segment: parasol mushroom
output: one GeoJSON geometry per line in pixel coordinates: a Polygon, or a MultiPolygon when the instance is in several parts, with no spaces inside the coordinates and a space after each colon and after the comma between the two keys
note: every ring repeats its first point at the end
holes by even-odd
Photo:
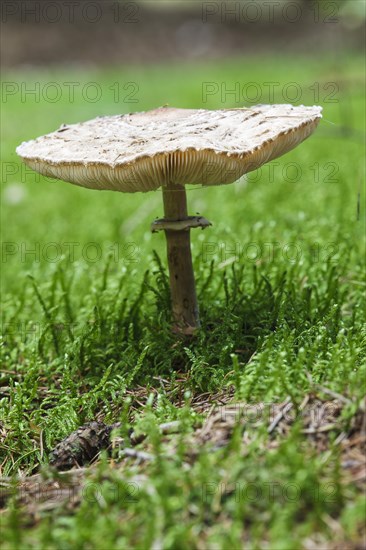
{"type": "Polygon", "coordinates": [[[64,125],[55,132],[21,144],[16,151],[28,166],[44,175],[64,180],[86,188],[127,192],[148,192],[162,187],[165,218],[152,222],[152,232],[163,230],[166,236],[174,329],[179,333],[192,334],[199,326],[199,316],[190,246],[190,229],[198,227],[204,228],[212,224],[202,217],[188,216],[185,184],[217,185],[230,183],[247,173],[291,150],[304,140],[315,130],[321,117],[321,108],[285,105],[260,105],[256,107],[210,111],[163,107],[150,111],[123,115],[100,117],[80,124],[64,125]]]}

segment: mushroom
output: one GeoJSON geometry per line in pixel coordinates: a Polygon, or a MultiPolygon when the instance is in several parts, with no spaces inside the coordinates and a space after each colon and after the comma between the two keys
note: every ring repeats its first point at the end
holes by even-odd
{"type": "Polygon", "coordinates": [[[216,185],[232,183],[244,174],[251,171],[291,150],[304,140],[315,130],[321,117],[321,107],[281,105],[261,105],[249,108],[214,110],[197,110],[163,107],[147,112],[101,117],[82,123],[62,126],[57,131],[20,145],[16,151],[28,166],[44,175],[64,180],[86,188],[127,192],[147,192],[162,188],[164,211],[164,218],[153,222],[151,228],[153,232],[164,230],[166,237],[174,331],[185,334],[193,334],[200,325],[190,245],[190,230],[199,227],[204,228],[212,224],[200,216],[188,216],[185,185],[189,184],[216,185]]]}

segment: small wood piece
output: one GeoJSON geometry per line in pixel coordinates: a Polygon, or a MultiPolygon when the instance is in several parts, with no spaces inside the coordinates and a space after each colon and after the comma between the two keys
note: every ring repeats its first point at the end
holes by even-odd
{"type": "Polygon", "coordinates": [[[81,466],[92,461],[102,449],[106,449],[110,443],[110,437],[112,429],[118,425],[107,425],[102,422],[92,421],[80,427],[59,443],[53,450],[50,455],[50,464],[58,470],[62,471],[70,469],[75,466],[81,466]]]}

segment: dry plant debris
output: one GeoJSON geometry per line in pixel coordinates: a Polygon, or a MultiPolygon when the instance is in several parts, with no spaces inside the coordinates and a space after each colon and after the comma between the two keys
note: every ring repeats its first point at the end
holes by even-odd
{"type": "MultiPolygon", "coordinates": [[[[286,438],[297,420],[301,420],[301,430],[309,444],[320,454],[330,452],[332,447],[339,448],[344,484],[352,483],[364,490],[366,486],[366,399],[361,402],[352,418],[346,424],[341,416],[347,400],[339,395],[330,400],[322,399],[319,395],[308,394],[297,409],[289,399],[277,404],[260,403],[256,404],[234,403],[212,407],[203,424],[186,438],[186,467],[191,467],[203,446],[214,452],[228,445],[235,428],[240,427],[243,444],[249,444],[263,425],[269,434],[266,444],[268,450],[275,448],[286,438]]],[[[96,461],[101,450],[113,447],[119,450],[118,460],[111,459],[111,467],[123,477],[123,471],[132,465],[136,466],[139,482],[149,482],[145,472],[147,464],[154,460],[154,455],[146,435],[135,436],[133,432],[129,432],[129,442],[118,437],[111,441],[112,430],[120,427],[120,422],[109,426],[101,422],[91,422],[81,427],[59,443],[51,454],[50,461],[54,468],[53,472],[41,473],[27,477],[21,477],[16,481],[10,478],[2,478],[1,483],[0,506],[4,509],[9,498],[15,495],[19,505],[24,507],[34,517],[41,512],[63,505],[68,509],[77,506],[81,499],[85,485],[97,467],[96,461]],[[82,466],[92,461],[89,467],[82,466]]],[[[177,435],[180,430],[180,423],[176,421],[160,425],[163,445],[167,456],[173,456],[177,443],[177,435]]],[[[208,410],[203,405],[203,399],[197,399],[197,405],[200,410],[208,410]]]]}

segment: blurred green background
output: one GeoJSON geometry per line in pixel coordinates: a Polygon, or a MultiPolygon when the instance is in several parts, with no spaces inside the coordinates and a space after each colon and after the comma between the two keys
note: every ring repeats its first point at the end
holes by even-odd
{"type": "MultiPolygon", "coordinates": [[[[327,246],[348,238],[358,242],[362,237],[364,227],[359,207],[363,202],[364,91],[361,55],[344,53],[335,60],[330,54],[314,58],[270,55],[254,57],[181,64],[161,64],[149,67],[90,68],[33,68],[6,71],[6,98],[2,114],[2,162],[3,283],[8,291],[18,292],[28,271],[40,278],[46,277],[63,258],[69,258],[74,270],[87,266],[88,274],[102,269],[109,252],[114,255],[113,269],[141,273],[150,265],[152,248],[164,252],[164,240],[161,235],[151,235],[149,228],[151,220],[162,215],[161,191],[144,194],[126,194],[82,189],[67,183],[41,177],[22,165],[14,150],[20,142],[52,131],[64,123],[74,123],[98,116],[149,109],[166,104],[182,107],[225,108],[253,104],[247,99],[260,96],[260,102],[266,103],[271,89],[274,102],[285,102],[289,96],[300,96],[295,104],[320,104],[323,108],[323,119],[315,134],[294,151],[244,178],[236,184],[211,188],[193,187],[188,190],[189,209],[192,214],[199,212],[214,223],[209,230],[192,232],[194,258],[200,264],[206,242],[215,243],[210,250],[210,259],[225,260],[229,251],[252,242],[282,243],[297,242],[301,254],[306,254],[301,242],[320,243],[325,258],[327,246]],[[98,101],[85,101],[86,93],[92,98],[100,92],[98,101]],[[75,82],[74,96],[70,102],[70,82],[75,82]],[[59,97],[58,101],[48,101],[53,97],[59,97]]],[[[253,259],[264,262],[266,256],[260,253],[253,259]]],[[[286,263],[286,253],[281,260],[286,263]]],[[[246,260],[253,262],[249,254],[246,260]]]]}
{"type": "MultiPolygon", "coordinates": [[[[152,249],[165,250],[162,235],[150,235],[149,223],[162,214],[161,192],[131,195],[80,189],[69,184],[42,178],[22,165],[15,152],[17,144],[57,129],[63,123],[74,123],[98,116],[151,109],[166,104],[171,106],[215,109],[278,102],[322,106],[324,118],[314,136],[294,151],[234,185],[209,189],[197,187],[189,190],[190,213],[200,212],[214,223],[208,231],[193,233],[193,252],[198,266],[202,261],[205,242],[215,243],[210,247],[219,263],[226,258],[225,251],[255,241],[286,243],[295,238],[301,249],[303,238],[309,243],[321,242],[322,251],[344,237],[359,241],[363,232],[362,214],[359,210],[363,200],[364,93],[363,38],[365,1],[311,2],[274,2],[251,2],[117,2],[73,3],[66,9],[64,3],[13,2],[3,5],[2,96],[1,152],[2,166],[2,284],[10,294],[19,292],[27,272],[41,279],[47,278],[60,260],[70,259],[73,270],[86,271],[87,275],[102,269],[109,252],[114,255],[114,270],[142,273],[150,263],[152,249]]],[[[253,260],[248,254],[247,261],[266,261],[261,253],[253,260]]]]}

